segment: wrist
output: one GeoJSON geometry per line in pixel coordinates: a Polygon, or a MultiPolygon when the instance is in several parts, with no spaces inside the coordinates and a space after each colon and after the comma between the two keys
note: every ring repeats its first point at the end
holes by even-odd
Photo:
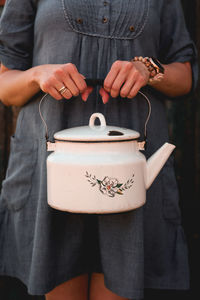
{"type": "Polygon", "coordinates": [[[136,69],[140,71],[143,75],[144,78],[146,78],[146,84],[150,83],[149,82],[150,77],[150,73],[146,66],[140,61],[133,61],[132,59],[132,62],[136,69]]]}
{"type": "Polygon", "coordinates": [[[159,82],[163,80],[164,76],[164,68],[162,64],[155,58],[151,57],[137,57],[137,56],[132,59],[132,62],[140,62],[145,66],[149,73],[149,79],[148,84],[159,82]]]}
{"type": "Polygon", "coordinates": [[[30,76],[28,76],[28,83],[29,87],[36,89],[38,91],[40,90],[39,77],[40,79],[41,71],[41,66],[35,66],[37,67],[33,67],[27,71],[31,72],[30,73],[30,76]]]}

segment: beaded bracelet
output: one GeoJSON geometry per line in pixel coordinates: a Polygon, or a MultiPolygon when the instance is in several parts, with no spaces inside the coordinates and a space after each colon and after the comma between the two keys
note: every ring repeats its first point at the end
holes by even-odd
{"type": "Polygon", "coordinates": [[[153,58],[147,57],[141,57],[143,56],[138,57],[136,56],[130,61],[134,62],[139,61],[143,63],[147,68],[150,74],[148,83],[157,82],[162,80],[164,76],[164,69],[162,65],[157,60],[153,58]],[[156,63],[155,61],[156,60],[156,63]]]}

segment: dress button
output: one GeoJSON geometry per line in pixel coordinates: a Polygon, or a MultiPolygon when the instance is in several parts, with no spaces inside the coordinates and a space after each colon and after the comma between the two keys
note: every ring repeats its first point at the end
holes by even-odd
{"type": "Polygon", "coordinates": [[[83,19],[79,18],[75,20],[77,21],[76,22],[79,24],[83,24],[83,19]]]}
{"type": "Polygon", "coordinates": [[[108,21],[109,20],[105,17],[102,18],[102,23],[107,23],[108,21]]]}
{"type": "Polygon", "coordinates": [[[131,32],[134,32],[135,30],[134,26],[130,26],[129,29],[131,32]]]}

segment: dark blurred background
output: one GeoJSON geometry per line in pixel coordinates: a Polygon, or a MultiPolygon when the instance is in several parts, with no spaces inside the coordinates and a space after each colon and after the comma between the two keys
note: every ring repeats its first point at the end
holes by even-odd
{"type": "MultiPolygon", "coordinates": [[[[173,102],[171,101],[167,103],[167,107],[169,122],[169,129],[171,141],[177,146],[175,153],[175,166],[177,179],[180,190],[180,204],[182,212],[183,224],[189,248],[189,256],[191,272],[191,288],[188,292],[166,291],[160,291],[146,290],[145,300],[151,299],[168,300],[186,299],[195,300],[200,299],[200,294],[199,290],[200,280],[200,223],[199,221],[200,217],[200,82],[196,91],[191,95],[180,101],[173,102]]],[[[0,184],[5,175],[9,152],[9,140],[15,129],[15,124],[19,109],[14,107],[5,107],[0,101],[0,184]]],[[[26,288],[21,282],[16,279],[7,277],[0,277],[0,300],[43,300],[43,297],[29,296],[26,292],[26,288]]],[[[196,44],[199,54],[200,52],[200,0],[182,0],[187,25],[191,35],[196,44]]],[[[0,0],[0,15],[3,8],[4,0],[0,0]]]]}

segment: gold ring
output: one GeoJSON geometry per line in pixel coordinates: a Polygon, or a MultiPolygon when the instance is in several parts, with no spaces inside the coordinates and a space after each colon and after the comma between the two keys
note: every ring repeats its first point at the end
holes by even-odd
{"type": "Polygon", "coordinates": [[[62,94],[67,90],[66,86],[62,86],[64,87],[62,87],[57,91],[61,94],[62,94]]]}

